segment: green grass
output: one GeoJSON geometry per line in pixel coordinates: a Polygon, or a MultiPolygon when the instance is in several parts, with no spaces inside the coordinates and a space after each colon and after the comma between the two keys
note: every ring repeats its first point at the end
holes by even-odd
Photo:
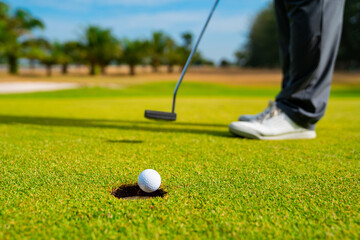
{"type": "Polygon", "coordinates": [[[306,238],[360,239],[360,98],[357,89],[334,88],[327,113],[317,128],[318,138],[314,140],[280,141],[266,142],[234,138],[227,131],[227,125],[241,113],[256,113],[264,108],[269,97],[276,93],[277,88],[245,88],[198,84],[183,84],[177,104],[178,121],[174,123],[153,122],[143,119],[144,109],[169,110],[173,84],[159,83],[133,87],[125,90],[112,90],[93,88],[44,93],[6,95],[0,96],[0,239],[58,239],[62,238],[73,239],[118,239],[127,237],[132,239],[187,238],[195,239],[232,238],[259,239],[306,238]],[[162,176],[162,189],[168,193],[164,198],[130,201],[117,199],[110,194],[113,189],[124,184],[136,184],[138,173],[147,168],[156,169],[162,176]]]}
{"type": "MultiPolygon", "coordinates": [[[[151,83],[133,86],[123,89],[113,89],[97,87],[80,88],[75,90],[65,90],[54,92],[46,92],[28,93],[5,95],[0,95],[0,99],[4,98],[8,99],[9,98],[93,98],[126,97],[150,97],[154,96],[161,97],[171,97],[173,93],[176,83],[174,82],[161,82],[159,83],[151,83]]],[[[189,97],[263,97],[272,98],[281,90],[277,87],[271,86],[264,87],[254,86],[249,86],[245,87],[241,86],[232,86],[217,84],[208,84],[192,82],[184,82],[179,90],[179,95],[189,97]]],[[[360,97],[360,86],[334,86],[330,95],[333,97],[347,98],[360,97]]]]}

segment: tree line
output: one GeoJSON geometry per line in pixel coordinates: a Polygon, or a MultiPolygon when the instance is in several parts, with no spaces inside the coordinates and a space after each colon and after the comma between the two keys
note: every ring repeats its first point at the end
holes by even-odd
{"type": "MultiPolygon", "coordinates": [[[[274,5],[271,4],[258,14],[253,23],[249,34],[247,43],[235,53],[236,60],[236,64],[247,67],[264,68],[276,68],[280,67],[278,40],[276,19],[274,9],[274,5]]],[[[345,70],[355,70],[360,68],[360,0],[351,0],[346,2],[344,15],[342,39],[337,60],[337,68],[345,70]]]]}
{"type": "MultiPolygon", "coordinates": [[[[180,35],[183,43],[179,44],[167,34],[160,31],[152,33],[150,39],[119,39],[115,37],[111,30],[97,26],[91,25],[84,29],[82,35],[76,41],[60,42],[51,42],[44,38],[33,38],[32,31],[45,28],[42,21],[31,15],[28,11],[21,9],[11,10],[10,6],[0,0],[0,61],[8,64],[9,73],[14,74],[18,73],[18,59],[23,58],[28,59],[32,69],[37,62],[46,66],[48,75],[51,75],[51,70],[54,65],[61,65],[62,73],[67,74],[69,64],[84,64],[89,66],[89,74],[94,75],[98,73],[106,74],[106,67],[112,64],[127,64],[129,68],[129,74],[134,75],[136,65],[151,65],[153,71],[157,72],[160,65],[167,65],[168,72],[172,72],[175,65],[184,66],[193,44],[193,36],[189,31],[180,35]]],[[[242,67],[265,68],[280,68],[277,26],[273,3],[258,13],[249,32],[247,43],[235,52],[236,63],[232,63],[224,58],[221,62],[221,66],[237,65],[242,67]]],[[[346,1],[342,39],[337,62],[337,68],[347,70],[360,69],[360,0],[346,1]]],[[[207,60],[199,52],[194,56],[193,65],[214,65],[212,61],[207,60]]]]}
{"type": "MultiPolygon", "coordinates": [[[[24,58],[29,60],[30,67],[34,68],[36,63],[40,63],[46,67],[48,75],[51,75],[51,70],[54,65],[61,65],[62,73],[67,74],[69,64],[85,64],[89,66],[89,74],[92,75],[99,73],[105,74],[107,66],[111,64],[127,64],[129,67],[129,74],[135,75],[135,67],[140,64],[145,65],[151,65],[154,72],[157,72],[160,65],[167,65],[168,72],[173,72],[174,66],[178,65],[183,66],[186,62],[188,56],[191,50],[193,42],[193,36],[189,31],[181,35],[183,43],[179,44],[168,35],[161,31],[153,32],[150,39],[138,39],[134,40],[116,38],[110,29],[103,28],[99,26],[91,25],[84,29],[82,35],[77,41],[59,42],[51,42],[44,38],[34,37],[31,33],[35,30],[45,28],[43,22],[29,13],[28,11],[21,9],[15,9],[13,12],[8,4],[0,1],[0,58],[8,64],[8,69],[10,74],[18,74],[19,59],[24,58]]],[[[214,65],[211,61],[207,60],[198,52],[194,58],[193,64],[198,65],[214,65]]]]}

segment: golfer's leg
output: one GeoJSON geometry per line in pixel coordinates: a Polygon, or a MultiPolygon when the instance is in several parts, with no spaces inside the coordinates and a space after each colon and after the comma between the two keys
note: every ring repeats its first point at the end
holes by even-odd
{"type": "Polygon", "coordinates": [[[287,84],[289,80],[290,74],[289,70],[290,68],[290,57],[289,53],[290,39],[290,25],[285,4],[285,0],[274,0],[275,6],[275,10],[278,28],[279,37],[280,53],[280,59],[282,70],[283,75],[282,84],[282,88],[283,88],[288,85],[287,84]]]}
{"type": "MultiPolygon", "coordinates": [[[[285,5],[285,0],[274,0],[276,17],[277,21],[278,28],[279,40],[280,49],[279,53],[283,76],[282,83],[282,89],[288,84],[290,73],[290,57],[289,53],[290,37],[290,33],[289,20],[287,15],[287,11],[285,5]]],[[[256,119],[260,116],[269,111],[275,104],[270,100],[268,107],[262,112],[258,114],[254,115],[243,115],[239,116],[238,121],[252,121],[256,119]]]]}
{"type": "Polygon", "coordinates": [[[321,118],[324,115],[328,100],[334,67],[340,41],[345,0],[284,0],[290,23],[290,76],[289,80],[277,97],[277,106],[283,110],[294,122],[305,128],[314,129],[316,124],[321,118]]]}

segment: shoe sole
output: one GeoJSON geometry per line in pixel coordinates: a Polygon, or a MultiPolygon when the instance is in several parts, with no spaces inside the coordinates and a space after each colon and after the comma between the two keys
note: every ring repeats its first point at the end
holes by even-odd
{"type": "Polygon", "coordinates": [[[306,139],[312,139],[316,138],[316,133],[317,132],[308,130],[310,131],[295,132],[278,135],[267,136],[263,136],[261,135],[257,132],[251,129],[246,129],[246,131],[240,129],[230,128],[228,129],[231,133],[241,137],[252,139],[265,140],[285,140],[306,139]]]}

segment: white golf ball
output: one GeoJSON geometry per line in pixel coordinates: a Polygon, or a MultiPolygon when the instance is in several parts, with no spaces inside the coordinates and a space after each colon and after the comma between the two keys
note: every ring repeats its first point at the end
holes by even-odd
{"type": "Polygon", "coordinates": [[[161,178],[158,172],[152,169],[147,169],[142,172],[141,173],[138,178],[138,184],[141,190],[148,193],[154,192],[159,189],[159,188],[161,184],[161,178]]]}

